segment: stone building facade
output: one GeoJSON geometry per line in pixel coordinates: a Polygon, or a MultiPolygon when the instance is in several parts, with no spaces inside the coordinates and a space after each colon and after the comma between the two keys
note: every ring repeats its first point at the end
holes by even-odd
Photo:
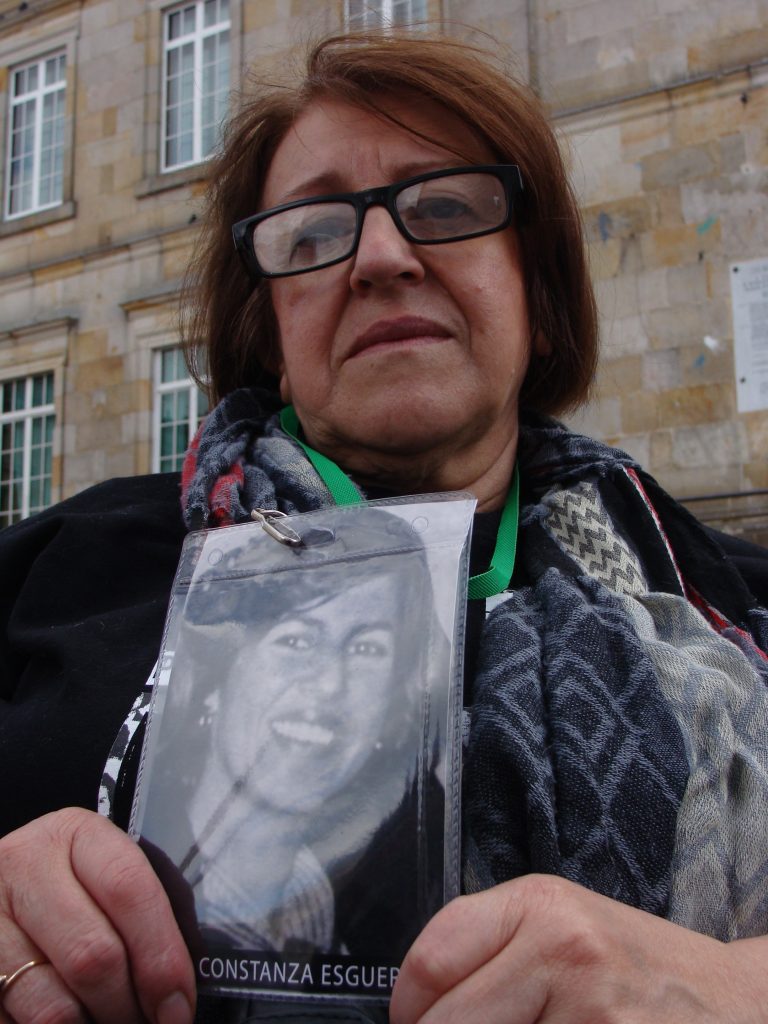
{"type": "MultiPolygon", "coordinates": [[[[247,80],[247,69],[282,66],[291,47],[352,22],[425,17],[433,28],[488,45],[543,97],[563,138],[584,212],[602,317],[603,351],[594,400],[572,422],[630,451],[695,512],[729,529],[768,543],[768,404],[745,410],[738,400],[731,292],[733,270],[768,257],[768,0],[450,0],[59,0],[0,1],[0,395],[0,525],[103,479],[171,467],[205,405],[176,356],[176,304],[181,277],[195,237],[199,199],[205,184],[205,128],[247,80]],[[170,55],[177,43],[206,61],[213,83],[202,109],[172,98],[173,78],[186,57],[170,55]]],[[[762,334],[755,320],[753,356],[758,373],[762,334]]]]}

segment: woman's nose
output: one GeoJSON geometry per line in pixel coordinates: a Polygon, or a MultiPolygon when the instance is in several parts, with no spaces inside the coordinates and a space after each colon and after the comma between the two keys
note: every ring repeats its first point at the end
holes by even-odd
{"type": "Polygon", "coordinates": [[[342,690],[344,685],[344,666],[342,657],[331,655],[321,655],[315,659],[311,669],[311,686],[318,693],[325,697],[337,696],[342,690]]]}
{"type": "Polygon", "coordinates": [[[368,209],[365,215],[360,240],[353,262],[350,279],[352,290],[366,290],[373,286],[386,286],[396,281],[415,283],[423,280],[425,271],[416,247],[410,243],[402,236],[385,207],[376,206],[368,209]]]}

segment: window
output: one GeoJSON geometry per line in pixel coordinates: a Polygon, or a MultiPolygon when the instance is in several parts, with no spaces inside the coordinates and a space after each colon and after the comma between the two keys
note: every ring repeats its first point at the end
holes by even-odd
{"type": "Polygon", "coordinates": [[[65,53],[58,53],[26,64],[11,71],[9,117],[6,204],[6,218],[13,218],[62,204],[64,169],[66,70],[65,53]]]}
{"type": "Polygon", "coordinates": [[[345,27],[351,29],[367,29],[393,25],[407,25],[426,20],[427,14],[427,0],[345,0],[344,9],[345,27]]]}
{"type": "Polygon", "coordinates": [[[184,454],[201,420],[208,413],[208,404],[206,396],[189,376],[181,348],[176,347],[161,350],[155,353],[155,392],[152,467],[155,472],[175,471],[181,468],[184,454]]]}
{"type": "Polygon", "coordinates": [[[0,382],[0,526],[6,526],[46,507],[51,503],[51,488],[53,437],[55,421],[53,371],[22,378],[0,382]]]}
{"type": "Polygon", "coordinates": [[[162,167],[164,171],[199,163],[211,153],[217,141],[220,122],[226,112],[230,81],[230,39],[229,0],[195,0],[166,11],[164,19],[164,42],[162,167]]]}

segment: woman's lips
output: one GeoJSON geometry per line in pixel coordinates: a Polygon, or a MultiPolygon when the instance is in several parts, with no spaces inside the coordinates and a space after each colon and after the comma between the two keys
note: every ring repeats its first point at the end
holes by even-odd
{"type": "Polygon", "coordinates": [[[396,318],[378,321],[357,337],[350,351],[348,358],[352,358],[378,347],[405,342],[415,342],[420,343],[438,341],[451,337],[450,331],[440,323],[422,317],[404,316],[396,318]]]}
{"type": "Polygon", "coordinates": [[[271,723],[272,730],[283,738],[304,745],[326,747],[334,740],[334,732],[324,726],[299,719],[279,719],[271,723]]]}

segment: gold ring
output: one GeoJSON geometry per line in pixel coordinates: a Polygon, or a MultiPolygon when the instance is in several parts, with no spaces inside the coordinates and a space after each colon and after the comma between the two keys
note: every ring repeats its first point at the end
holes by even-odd
{"type": "Polygon", "coordinates": [[[36,966],[44,965],[50,962],[46,959],[33,959],[24,964],[10,974],[0,974],[0,999],[4,997],[11,986],[17,979],[27,971],[36,966]]]}

